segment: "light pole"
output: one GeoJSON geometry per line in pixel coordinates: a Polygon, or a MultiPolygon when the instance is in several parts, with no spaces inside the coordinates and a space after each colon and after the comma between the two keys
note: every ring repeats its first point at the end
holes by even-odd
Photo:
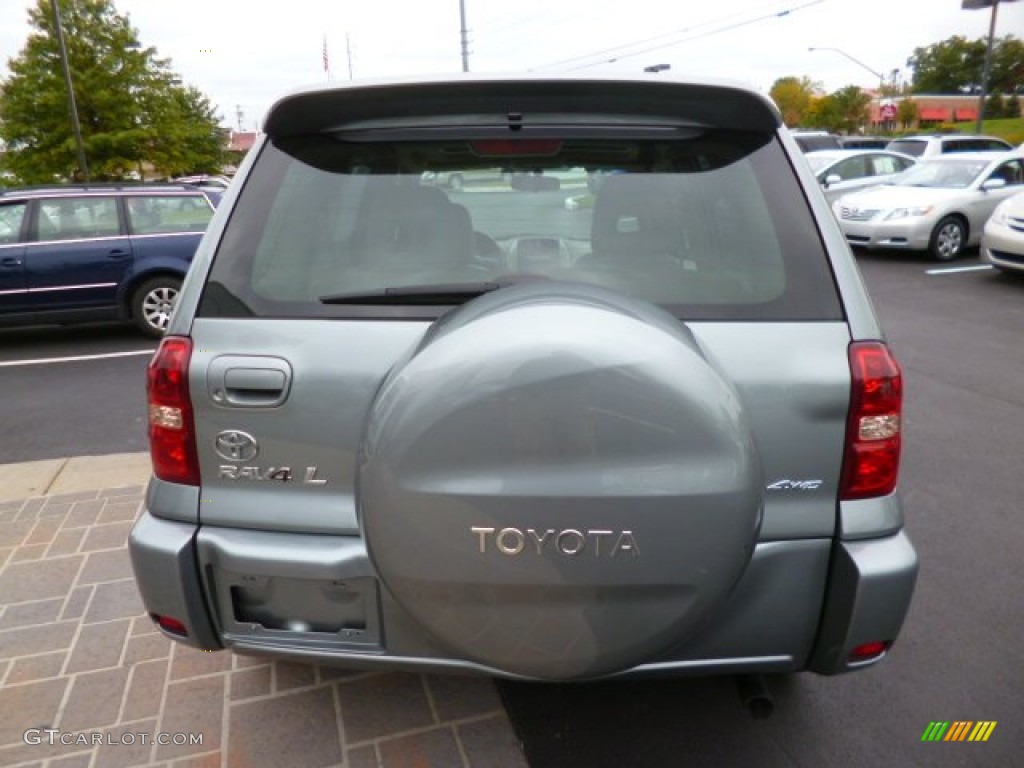
{"type": "Polygon", "coordinates": [[[469,72],[468,31],[466,25],[466,19],[465,0],[459,0],[460,22],[460,34],[461,48],[462,72],[469,72]]]}
{"type": "Polygon", "coordinates": [[[807,51],[831,51],[839,54],[858,65],[878,78],[879,84],[877,99],[879,112],[879,122],[882,121],[881,115],[882,107],[882,92],[884,88],[885,75],[875,70],[856,58],[842,50],[834,47],[809,47],[807,51]]]}
{"type": "Polygon", "coordinates": [[[809,47],[807,51],[831,51],[839,54],[858,65],[872,74],[879,79],[879,99],[881,96],[881,91],[884,86],[884,75],[868,66],[868,65],[842,50],[834,47],[809,47]]]}
{"type": "Polygon", "coordinates": [[[991,67],[991,61],[998,6],[1000,2],[1012,2],[1016,0],[962,0],[961,9],[972,10],[991,7],[991,13],[986,52],[984,60],[982,80],[978,103],[976,121],[976,133],[981,134],[982,128],[983,116],[991,67]]]}
{"type": "Polygon", "coordinates": [[[70,68],[63,31],[58,0],[53,0],[53,6],[57,38],[64,77],[68,93],[68,101],[73,133],[76,144],[77,157],[79,169],[83,182],[88,183],[89,179],[89,174],[74,93],[70,68]]]}

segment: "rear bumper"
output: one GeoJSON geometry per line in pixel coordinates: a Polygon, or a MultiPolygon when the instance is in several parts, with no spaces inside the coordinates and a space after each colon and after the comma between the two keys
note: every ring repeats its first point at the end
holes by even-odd
{"type": "Polygon", "coordinates": [[[877,663],[886,653],[866,661],[850,661],[851,651],[861,644],[880,641],[890,645],[897,637],[910,604],[918,568],[918,557],[906,534],[901,531],[887,538],[838,542],[831,564],[828,590],[822,617],[821,630],[808,666],[811,670],[824,674],[835,674],[854,670],[877,663]]]}
{"type": "MultiPolygon", "coordinates": [[[[136,524],[128,541],[136,578],[147,611],[179,620],[187,629],[187,637],[169,634],[172,638],[209,651],[223,648],[357,668],[397,668],[424,671],[458,671],[508,677],[506,673],[455,656],[438,646],[389,595],[377,579],[360,537],[324,536],[204,527],[156,518],[146,510],[136,524]]],[[[903,532],[885,538],[836,543],[827,539],[759,543],[742,580],[710,624],[674,649],[615,676],[699,675],[742,672],[783,673],[808,669],[828,675],[854,670],[878,661],[848,663],[850,650],[864,641],[894,641],[909,605],[917,569],[917,556],[903,532]]]]}

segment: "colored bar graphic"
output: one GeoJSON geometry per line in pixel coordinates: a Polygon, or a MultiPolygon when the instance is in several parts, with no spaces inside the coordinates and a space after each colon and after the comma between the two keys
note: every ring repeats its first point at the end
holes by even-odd
{"type": "Polygon", "coordinates": [[[987,741],[997,723],[996,721],[979,721],[969,737],[968,741],[987,741]]]}
{"type": "Polygon", "coordinates": [[[931,721],[920,738],[922,742],[935,742],[939,741],[956,742],[970,741],[975,742],[983,742],[988,740],[998,721],[931,721]]]}
{"type": "Polygon", "coordinates": [[[969,727],[973,725],[973,723],[969,721],[954,721],[951,728],[943,741],[961,741],[966,737],[969,727]]]}

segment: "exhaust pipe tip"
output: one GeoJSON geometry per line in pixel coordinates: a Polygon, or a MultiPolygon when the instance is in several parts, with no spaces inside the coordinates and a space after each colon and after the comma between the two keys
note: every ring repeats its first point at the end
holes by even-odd
{"type": "Polygon", "coordinates": [[[743,706],[754,719],[766,719],[773,714],[775,707],[774,699],[768,690],[764,677],[760,675],[738,675],[736,679],[737,691],[743,706]]]}

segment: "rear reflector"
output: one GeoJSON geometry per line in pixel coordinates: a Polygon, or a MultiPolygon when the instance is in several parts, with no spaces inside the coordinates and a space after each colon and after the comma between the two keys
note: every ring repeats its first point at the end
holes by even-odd
{"type": "Polygon", "coordinates": [[[155,476],[165,481],[198,486],[200,482],[193,415],[188,384],[188,372],[192,346],[191,340],[183,337],[165,337],[148,366],[147,377],[150,452],[155,476]]]}
{"type": "Polygon", "coordinates": [[[861,644],[853,648],[849,655],[849,662],[857,662],[866,661],[877,657],[883,654],[889,647],[890,643],[885,641],[874,641],[861,644]]]}
{"type": "Polygon", "coordinates": [[[187,629],[182,622],[172,617],[155,614],[151,614],[151,617],[159,626],[166,631],[180,636],[187,637],[188,635],[187,629]]]}
{"type": "Polygon", "coordinates": [[[851,500],[882,496],[893,492],[897,484],[901,446],[902,398],[902,380],[900,368],[886,346],[879,342],[855,342],[849,346],[849,360],[851,372],[851,400],[847,426],[843,469],[840,487],[840,499],[851,500]]]}

